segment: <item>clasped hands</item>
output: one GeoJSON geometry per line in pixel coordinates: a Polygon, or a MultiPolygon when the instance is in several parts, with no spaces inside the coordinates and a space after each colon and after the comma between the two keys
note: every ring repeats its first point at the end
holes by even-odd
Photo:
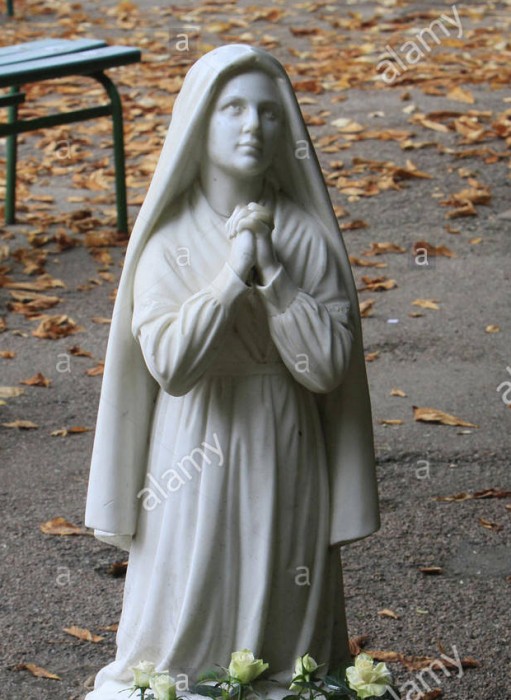
{"type": "Polygon", "coordinates": [[[254,202],[244,205],[238,205],[233,212],[226,224],[227,233],[232,241],[229,263],[241,279],[246,282],[251,270],[255,268],[260,281],[264,285],[270,281],[279,269],[280,265],[274,250],[271,237],[274,225],[272,212],[266,207],[254,202]]]}

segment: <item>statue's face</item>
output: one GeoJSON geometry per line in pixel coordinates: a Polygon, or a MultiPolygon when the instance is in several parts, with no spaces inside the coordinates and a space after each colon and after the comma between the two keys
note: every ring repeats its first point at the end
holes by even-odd
{"type": "Polygon", "coordinates": [[[252,71],[238,75],[230,79],[221,89],[212,106],[206,138],[206,154],[211,162],[227,174],[243,178],[259,176],[267,170],[273,158],[279,138],[282,132],[283,113],[277,88],[271,78],[264,73],[252,71]]]}

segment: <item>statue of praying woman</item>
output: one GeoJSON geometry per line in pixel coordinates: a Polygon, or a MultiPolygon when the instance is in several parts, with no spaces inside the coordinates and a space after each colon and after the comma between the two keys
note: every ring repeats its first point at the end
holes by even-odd
{"type": "Polygon", "coordinates": [[[118,692],[132,686],[132,668],[144,659],[172,675],[186,674],[192,684],[203,670],[228,663],[233,651],[247,649],[269,664],[268,677],[288,687],[296,658],[307,653],[332,671],[349,658],[339,547],[373,533],[379,526],[371,414],[357,297],[349,261],[312,143],[287,74],[279,62],[264,50],[244,45],[227,45],[209,52],[192,66],[177,97],[163,151],[128,245],[109,337],[88,492],[86,522],[99,539],[130,550],[115,660],[100,671],[86,700],[119,700],[118,692]]]}

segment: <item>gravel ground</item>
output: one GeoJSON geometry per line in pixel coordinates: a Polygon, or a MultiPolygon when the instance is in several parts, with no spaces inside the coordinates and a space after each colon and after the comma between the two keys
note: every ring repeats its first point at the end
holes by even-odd
{"type": "MultiPolygon", "coordinates": [[[[325,124],[310,128],[315,141],[335,132],[334,118],[352,119],[367,128],[409,130],[415,141],[432,141],[432,146],[404,151],[397,140],[358,140],[333,154],[319,153],[324,168],[331,171],[333,160],[344,163],[339,175],[353,168],[353,158],[391,161],[404,167],[407,159],[433,178],[411,178],[377,196],[353,198],[331,188],[333,202],[349,211],[340,223],[362,219],[367,227],[344,232],[349,253],[358,257],[374,242],[392,241],[407,252],[373,257],[388,264],[385,269],[355,267],[355,277],[384,275],[397,281],[397,288],[385,292],[361,291],[360,300],[374,299],[373,315],[363,320],[366,352],[379,354],[367,364],[373,405],[383,527],[376,535],[343,550],[348,621],[351,636],[367,636],[366,649],[416,656],[455,655],[478,660],[479,666],[440,676],[434,686],[451,700],[506,700],[511,697],[509,613],[511,560],[509,500],[495,498],[439,502],[435,497],[494,489],[511,490],[508,453],[511,415],[502,382],[511,381],[509,281],[511,256],[509,154],[505,140],[490,134],[483,143],[463,145],[455,131],[442,133],[412,124],[405,108],[414,104],[416,113],[490,111],[486,125],[510,107],[510,93],[488,61],[486,81],[476,67],[463,86],[473,91],[474,105],[448,99],[414,80],[382,89],[379,83],[353,81],[349,89],[299,94],[317,101],[303,106],[309,114],[323,114],[325,124]],[[469,175],[492,191],[488,205],[477,205],[477,216],[449,220],[439,201],[466,187],[469,175]],[[450,426],[414,421],[413,406],[433,407],[458,416],[479,427],[450,426]],[[418,266],[410,248],[417,240],[447,246],[457,257],[430,257],[428,266],[418,266]],[[439,309],[424,309],[411,304],[418,299],[437,299],[439,309]],[[442,567],[439,575],[424,575],[421,567],[442,567]],[[472,147],[492,149],[492,153],[466,155],[472,147]],[[501,332],[484,332],[488,325],[498,325],[501,332]],[[390,396],[396,387],[407,395],[390,396]],[[448,233],[446,223],[460,232],[448,233]]],[[[111,266],[94,260],[90,249],[81,245],[49,255],[44,270],[65,282],[65,288],[47,291],[63,298],[57,313],[69,314],[85,330],[59,341],[33,338],[34,321],[5,310],[7,330],[0,334],[0,349],[17,353],[13,360],[0,359],[3,386],[15,386],[38,371],[53,381],[49,388],[27,387],[24,394],[0,406],[2,424],[22,418],[40,425],[38,430],[22,431],[1,427],[0,492],[2,515],[0,618],[2,625],[1,698],[76,700],[83,698],[84,686],[114,653],[114,631],[122,605],[123,578],[112,576],[112,566],[123,554],[86,536],[60,537],[41,534],[40,524],[59,515],[82,526],[93,432],[53,438],[50,432],[70,426],[94,427],[101,377],[86,374],[104,355],[109,325],[92,322],[92,318],[109,317],[124,247],[110,247],[111,266]],[[105,637],[101,643],[80,642],[62,631],[73,624],[105,637]],[[33,663],[61,676],[61,682],[35,677],[19,665],[33,663]],[[87,349],[93,357],[70,355],[73,344],[87,349]]],[[[192,21],[201,27],[200,47],[226,43],[236,32],[211,23],[242,18],[258,8],[243,1],[226,9],[211,3],[200,15],[195,0],[177,8],[168,3],[120,3],[118,16],[109,13],[118,3],[91,1],[85,5],[31,0],[17,3],[17,20],[2,20],[2,45],[40,36],[91,36],[141,45],[146,53],[179,22],[192,21]]],[[[237,31],[253,33],[254,41],[276,42],[272,50],[289,68],[314,67],[314,58],[302,53],[314,47],[315,35],[292,35],[289,27],[332,29],[332,18],[346,22],[337,27],[339,55],[349,62],[356,47],[373,40],[377,50],[362,57],[374,67],[385,44],[401,45],[386,24],[401,18],[404,25],[419,29],[452,8],[447,2],[275,3],[273,7],[288,13],[272,22],[270,14],[237,31]],[[369,20],[381,12],[374,30],[369,20]]],[[[22,190],[19,225],[0,230],[11,251],[27,244],[27,235],[37,227],[53,237],[62,227],[57,215],[88,206],[105,230],[111,230],[112,195],[83,190],[71,182],[77,163],[63,173],[37,146],[43,135],[25,135],[20,150],[22,190]],[[69,194],[93,198],[83,205],[68,201],[69,194]],[[50,194],[55,200],[45,205],[33,197],[50,194]]],[[[460,3],[464,34],[458,45],[437,48],[423,65],[439,60],[444,49],[453,57],[478,58],[477,37],[494,56],[510,56],[506,36],[511,21],[509,3],[460,3]]],[[[113,72],[122,89],[128,137],[128,164],[139,163],[132,126],[148,122],[148,138],[163,135],[170,111],[159,104],[151,114],[139,112],[154,95],[131,67],[113,72]]],[[[108,124],[97,134],[78,124],[66,138],[77,144],[89,138],[91,155],[83,154],[85,172],[94,172],[97,156],[109,157],[108,124]]],[[[418,674],[400,663],[390,664],[407,700],[418,674]]],[[[129,193],[133,221],[144,192],[143,172],[129,170],[134,178],[129,193]]],[[[14,279],[34,281],[11,256],[2,261],[14,279]]],[[[169,62],[155,61],[152,69],[164,75],[169,62]]],[[[2,307],[12,298],[7,288],[0,288],[2,307]]],[[[153,147],[144,155],[154,164],[153,147]]]]}

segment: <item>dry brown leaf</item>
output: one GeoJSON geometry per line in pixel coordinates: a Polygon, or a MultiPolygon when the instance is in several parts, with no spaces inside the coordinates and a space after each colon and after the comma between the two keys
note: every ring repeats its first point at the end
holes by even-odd
{"type": "Polygon", "coordinates": [[[111,318],[104,317],[98,316],[92,317],[92,322],[98,324],[103,325],[107,325],[111,324],[111,318]]]}
{"type": "Polygon", "coordinates": [[[485,327],[485,332],[489,334],[492,334],[497,333],[501,331],[501,329],[499,325],[490,324],[485,327]]]}
{"type": "Polygon", "coordinates": [[[367,256],[379,255],[387,253],[406,253],[406,249],[392,242],[373,242],[370,249],[366,251],[362,252],[362,255],[367,256]]]}
{"type": "Polygon", "coordinates": [[[30,378],[20,381],[21,384],[24,384],[29,386],[48,387],[52,384],[51,380],[47,378],[40,372],[30,378]]]}
{"type": "Polygon", "coordinates": [[[14,421],[0,424],[4,427],[20,429],[25,430],[33,429],[37,429],[40,427],[31,421],[25,420],[16,420],[14,421]]]}
{"type": "Polygon", "coordinates": [[[368,267],[383,268],[387,267],[387,263],[378,261],[373,261],[362,259],[353,255],[350,255],[349,258],[351,264],[355,266],[364,267],[368,267]]]}
{"type": "Polygon", "coordinates": [[[383,425],[400,425],[404,423],[405,422],[401,419],[382,419],[378,421],[378,422],[383,425]]]}
{"type": "Polygon", "coordinates": [[[396,388],[392,388],[390,392],[390,395],[393,396],[402,397],[406,397],[407,395],[403,390],[396,388]]]}
{"type": "Polygon", "coordinates": [[[88,376],[99,376],[103,375],[104,369],[104,362],[100,360],[96,366],[85,371],[88,376]]]}
{"type": "Polygon", "coordinates": [[[128,561],[124,560],[125,561],[118,561],[113,563],[108,569],[107,573],[115,578],[119,578],[125,576],[127,571],[128,561]]]}
{"type": "Polygon", "coordinates": [[[71,434],[80,434],[85,432],[89,432],[93,429],[91,428],[80,426],[71,426],[73,427],[55,430],[50,433],[51,436],[56,437],[65,437],[71,434]]]}
{"type": "Polygon", "coordinates": [[[69,350],[70,354],[75,356],[92,358],[93,356],[91,352],[84,350],[79,346],[77,345],[73,345],[69,350]]]}
{"type": "Polygon", "coordinates": [[[417,299],[412,302],[412,305],[417,306],[428,309],[437,310],[441,307],[438,306],[438,300],[432,299],[417,299]]]}
{"type": "Polygon", "coordinates": [[[413,406],[414,419],[417,421],[432,423],[436,423],[451,426],[457,426],[477,428],[480,426],[469,422],[450,414],[434,408],[413,406]]]}
{"type": "Polygon", "coordinates": [[[361,653],[362,649],[368,641],[369,637],[368,635],[360,635],[349,638],[349,651],[352,656],[356,656],[361,653]]]}
{"type": "Polygon", "coordinates": [[[368,353],[365,354],[365,358],[366,362],[372,362],[376,360],[380,356],[380,352],[379,351],[376,351],[368,353]]]}
{"type": "Polygon", "coordinates": [[[476,499],[482,499],[495,498],[499,499],[511,497],[511,491],[502,490],[500,489],[491,488],[475,492],[462,492],[454,495],[435,497],[435,499],[433,500],[450,502],[455,501],[462,501],[476,499]]]}
{"type": "Polygon", "coordinates": [[[360,219],[356,219],[351,221],[340,224],[340,229],[344,231],[349,231],[361,229],[369,227],[366,221],[360,219]]]}
{"type": "Polygon", "coordinates": [[[468,200],[460,206],[448,212],[445,216],[449,219],[472,216],[477,216],[477,211],[473,203],[468,200]]]}
{"type": "Polygon", "coordinates": [[[468,104],[474,104],[475,99],[471,91],[460,87],[461,86],[456,86],[447,92],[446,97],[452,100],[468,104]]]}
{"type": "Polygon", "coordinates": [[[331,125],[337,128],[341,133],[350,134],[359,133],[364,130],[365,127],[351,119],[341,117],[331,122],[331,125]]]}
{"type": "Polygon", "coordinates": [[[36,677],[49,679],[54,680],[62,680],[59,676],[35,664],[31,663],[24,663],[16,666],[14,670],[25,670],[29,671],[32,675],[36,677]]]}
{"type": "Polygon", "coordinates": [[[390,290],[397,287],[397,283],[394,279],[390,279],[384,276],[372,278],[368,276],[362,276],[362,281],[364,284],[364,286],[358,288],[358,291],[364,291],[368,290],[377,292],[390,290]]]}
{"type": "Polygon", "coordinates": [[[422,567],[418,567],[419,571],[424,574],[427,575],[440,575],[444,573],[444,571],[442,567],[436,566],[426,566],[422,567]]]}
{"type": "Polygon", "coordinates": [[[365,318],[371,316],[373,307],[375,302],[371,299],[360,302],[359,306],[360,314],[361,318],[365,318]]]}
{"type": "Polygon", "coordinates": [[[443,256],[451,258],[456,257],[455,253],[445,245],[435,246],[424,240],[421,240],[414,243],[412,249],[414,254],[418,254],[425,250],[427,254],[434,257],[437,256],[443,256]]]}
{"type": "Polygon", "coordinates": [[[64,517],[58,516],[40,525],[40,530],[45,534],[60,536],[91,535],[92,533],[84,528],[75,525],[65,519],[64,517]]]}
{"type": "Polygon", "coordinates": [[[382,617],[388,617],[394,619],[400,619],[400,616],[390,609],[383,609],[377,612],[377,614],[382,617]]]}
{"type": "Polygon", "coordinates": [[[64,632],[83,641],[86,641],[94,643],[98,643],[104,640],[104,637],[99,635],[93,634],[90,630],[83,628],[78,627],[74,625],[68,628],[63,628],[64,632]]]}
{"type": "Polygon", "coordinates": [[[58,339],[81,331],[84,329],[77,325],[73,319],[66,315],[56,315],[52,316],[46,315],[42,315],[39,326],[32,333],[33,336],[45,339],[58,339]]]}
{"type": "Polygon", "coordinates": [[[0,351],[0,358],[3,359],[11,359],[15,358],[16,354],[14,351],[10,351],[6,350],[4,351],[0,351]]]}
{"type": "Polygon", "coordinates": [[[480,525],[486,529],[488,529],[497,532],[502,530],[503,526],[497,523],[490,521],[483,517],[480,517],[478,521],[480,525]]]}

